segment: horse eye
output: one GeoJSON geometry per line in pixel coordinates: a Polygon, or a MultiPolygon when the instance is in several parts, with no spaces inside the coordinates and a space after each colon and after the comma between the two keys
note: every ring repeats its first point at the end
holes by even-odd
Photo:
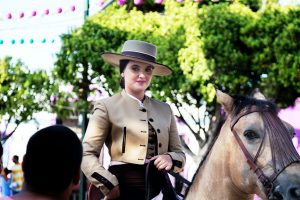
{"type": "Polygon", "coordinates": [[[255,131],[251,130],[247,130],[244,132],[244,136],[245,136],[247,140],[252,140],[260,138],[259,133],[258,135],[255,131]]]}

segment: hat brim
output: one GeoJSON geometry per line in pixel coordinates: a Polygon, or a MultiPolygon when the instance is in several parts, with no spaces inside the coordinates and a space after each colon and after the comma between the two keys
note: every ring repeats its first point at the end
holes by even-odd
{"type": "Polygon", "coordinates": [[[109,64],[115,67],[119,67],[120,60],[131,60],[140,62],[147,63],[153,66],[154,68],[152,75],[163,76],[171,75],[172,71],[168,66],[154,62],[146,61],[140,58],[135,57],[131,56],[114,53],[108,52],[104,52],[106,53],[102,53],[101,56],[105,62],[106,61],[109,64]]]}

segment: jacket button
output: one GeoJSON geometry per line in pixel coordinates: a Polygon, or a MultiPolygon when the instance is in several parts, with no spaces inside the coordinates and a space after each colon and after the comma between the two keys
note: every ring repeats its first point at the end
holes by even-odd
{"type": "Polygon", "coordinates": [[[151,118],[149,118],[149,121],[151,122],[155,121],[151,118]]]}
{"type": "Polygon", "coordinates": [[[140,111],[145,112],[147,111],[145,110],[147,109],[143,108],[141,109],[140,110],[140,111]]]}
{"type": "Polygon", "coordinates": [[[162,145],[160,142],[158,146],[161,147],[162,145]]]}
{"type": "Polygon", "coordinates": [[[160,133],[160,129],[157,129],[157,133],[160,133]]]}

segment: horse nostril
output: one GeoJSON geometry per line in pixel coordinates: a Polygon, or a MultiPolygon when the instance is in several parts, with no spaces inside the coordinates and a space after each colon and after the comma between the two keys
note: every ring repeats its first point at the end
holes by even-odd
{"type": "Polygon", "coordinates": [[[270,196],[269,200],[283,200],[283,196],[278,192],[274,192],[276,193],[273,193],[271,197],[270,196]]]}
{"type": "Polygon", "coordinates": [[[280,186],[279,185],[277,186],[276,187],[271,194],[269,198],[269,200],[282,200],[283,198],[283,197],[280,190],[280,186]]]}
{"type": "Polygon", "coordinates": [[[289,191],[290,196],[293,198],[299,199],[300,197],[300,188],[298,187],[296,188],[290,188],[289,191]]]}

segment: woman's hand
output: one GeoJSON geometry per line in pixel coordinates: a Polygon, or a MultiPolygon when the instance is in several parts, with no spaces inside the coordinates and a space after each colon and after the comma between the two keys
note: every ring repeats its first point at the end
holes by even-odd
{"type": "Polygon", "coordinates": [[[120,190],[118,185],[114,187],[107,196],[105,196],[104,200],[111,200],[116,199],[120,197],[120,190]]]}
{"type": "Polygon", "coordinates": [[[165,170],[167,171],[171,169],[173,164],[171,156],[167,154],[162,154],[164,155],[158,155],[151,158],[150,160],[154,160],[154,164],[158,170],[165,170]]]}

